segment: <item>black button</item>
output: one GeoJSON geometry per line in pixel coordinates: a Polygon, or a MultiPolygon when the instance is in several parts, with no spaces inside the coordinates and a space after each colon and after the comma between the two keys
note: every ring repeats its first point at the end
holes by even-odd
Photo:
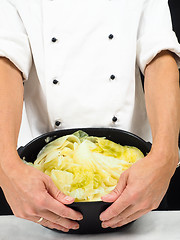
{"type": "Polygon", "coordinates": [[[59,121],[55,121],[55,124],[57,127],[61,125],[61,122],[59,121]]]}
{"type": "Polygon", "coordinates": [[[111,75],[110,78],[112,80],[116,79],[115,78],[115,75],[111,75]]]}
{"type": "Polygon", "coordinates": [[[117,117],[114,116],[112,119],[113,122],[117,122],[118,118],[117,120],[117,117]]]}
{"type": "Polygon", "coordinates": [[[52,42],[56,42],[57,40],[54,36],[51,40],[52,42]]]}
{"type": "Polygon", "coordinates": [[[113,34],[110,34],[109,37],[109,39],[113,39],[114,38],[113,34]]]}
{"type": "Polygon", "coordinates": [[[59,81],[55,79],[53,80],[53,84],[57,84],[59,81]]]}

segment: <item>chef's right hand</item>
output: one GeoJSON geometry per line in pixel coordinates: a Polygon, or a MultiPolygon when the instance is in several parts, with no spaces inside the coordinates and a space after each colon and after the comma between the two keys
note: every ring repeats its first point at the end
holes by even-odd
{"type": "Polygon", "coordinates": [[[79,229],[79,224],[75,220],[81,220],[83,217],[81,213],[74,210],[65,205],[74,202],[74,198],[67,196],[58,190],[49,176],[45,174],[31,166],[27,165],[21,160],[16,152],[8,156],[8,161],[1,161],[0,172],[0,185],[2,188],[6,198],[15,216],[29,220],[37,223],[39,219],[44,219],[38,224],[54,229],[54,228],[62,231],[67,232],[71,229],[79,229]]]}

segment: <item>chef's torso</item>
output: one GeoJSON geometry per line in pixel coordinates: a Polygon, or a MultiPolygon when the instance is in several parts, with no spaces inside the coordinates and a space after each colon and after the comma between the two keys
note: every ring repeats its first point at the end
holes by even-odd
{"type": "Polygon", "coordinates": [[[21,134],[23,135],[26,127],[29,126],[29,136],[26,140],[33,138],[40,134],[56,129],[86,127],[112,127],[130,131],[138,135],[147,140],[151,140],[151,135],[145,107],[144,95],[139,70],[139,66],[143,72],[143,64],[145,65],[150,58],[144,56],[139,48],[138,43],[147,33],[144,25],[141,26],[146,0],[47,0],[33,0],[29,1],[19,0],[10,0],[17,12],[22,22],[27,35],[33,59],[29,73],[28,80],[24,82],[25,117],[22,125],[21,134]],[[144,36],[142,31],[145,31],[144,36]]]}

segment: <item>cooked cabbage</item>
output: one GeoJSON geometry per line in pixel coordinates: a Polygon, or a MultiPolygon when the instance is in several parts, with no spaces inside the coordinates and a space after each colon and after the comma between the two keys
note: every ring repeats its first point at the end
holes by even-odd
{"type": "Polygon", "coordinates": [[[61,137],[47,144],[39,153],[35,161],[33,166],[51,177],[56,186],[67,195],[74,197],[76,201],[100,201],[102,196],[114,189],[122,172],[129,168],[134,163],[138,160],[144,157],[143,153],[135,147],[126,146],[122,146],[104,138],[88,136],[89,135],[82,131],[78,131],[73,134],[61,137]]]}

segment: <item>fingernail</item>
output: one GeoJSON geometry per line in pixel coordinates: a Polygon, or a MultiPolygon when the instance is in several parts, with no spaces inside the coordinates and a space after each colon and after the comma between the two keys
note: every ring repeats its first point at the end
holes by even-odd
{"type": "Polygon", "coordinates": [[[78,220],[82,220],[83,218],[83,216],[81,216],[76,219],[78,220]]]}
{"type": "Polygon", "coordinates": [[[66,196],[64,199],[64,200],[69,201],[74,201],[74,198],[70,196],[66,196]]]}
{"type": "Polygon", "coordinates": [[[111,199],[115,197],[115,194],[109,194],[103,197],[107,198],[105,199],[111,199]]]}
{"type": "Polygon", "coordinates": [[[119,227],[116,225],[110,227],[113,228],[113,229],[119,227]]]}
{"type": "Polygon", "coordinates": [[[107,225],[103,223],[102,226],[104,228],[108,228],[108,226],[107,225]]]}
{"type": "Polygon", "coordinates": [[[79,225],[75,225],[75,227],[74,225],[72,229],[77,230],[75,229],[79,229],[79,225]]]}
{"type": "Polygon", "coordinates": [[[110,195],[106,195],[106,197],[105,195],[106,199],[110,199],[114,196],[110,195]]]}
{"type": "Polygon", "coordinates": [[[100,220],[103,221],[107,220],[104,218],[105,217],[100,216],[100,220]]]}

